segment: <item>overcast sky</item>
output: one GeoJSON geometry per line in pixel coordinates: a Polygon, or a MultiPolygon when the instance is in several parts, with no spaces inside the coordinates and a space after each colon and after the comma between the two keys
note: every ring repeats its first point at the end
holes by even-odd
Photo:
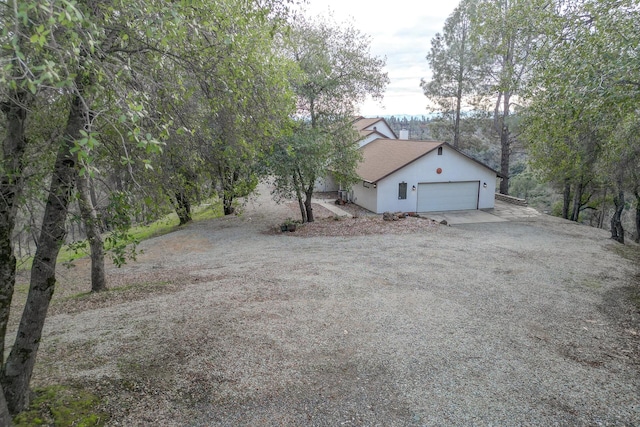
{"type": "Polygon", "coordinates": [[[351,20],[358,29],[371,37],[372,55],[387,57],[387,70],[390,80],[384,99],[380,102],[367,101],[360,108],[360,114],[368,117],[399,114],[420,115],[428,113],[426,99],[419,85],[420,79],[429,77],[429,69],[425,58],[430,48],[430,41],[436,32],[441,32],[446,19],[458,4],[459,0],[392,0],[385,3],[360,0],[308,0],[310,4],[305,7],[312,15],[326,14],[331,9],[337,22],[351,20]]]}

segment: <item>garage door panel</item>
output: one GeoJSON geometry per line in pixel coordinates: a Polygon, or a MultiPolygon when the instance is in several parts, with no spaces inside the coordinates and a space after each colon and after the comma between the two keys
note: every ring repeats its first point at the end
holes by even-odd
{"type": "Polygon", "coordinates": [[[423,183],[418,185],[418,202],[417,211],[419,212],[478,209],[479,181],[466,181],[464,182],[430,183],[423,183]]]}

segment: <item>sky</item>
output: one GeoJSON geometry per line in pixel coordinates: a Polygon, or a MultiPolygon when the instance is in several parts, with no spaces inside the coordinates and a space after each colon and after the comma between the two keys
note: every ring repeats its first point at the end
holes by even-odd
{"type": "Polygon", "coordinates": [[[430,73],[426,57],[431,45],[431,39],[437,32],[441,32],[446,19],[458,4],[459,0],[395,0],[377,3],[370,0],[308,0],[307,8],[308,16],[327,15],[330,10],[337,22],[352,22],[357,29],[371,37],[371,55],[386,57],[386,68],[390,81],[382,101],[368,100],[360,106],[360,114],[367,117],[395,115],[421,115],[430,113],[427,109],[427,100],[420,87],[421,78],[429,79],[430,73]]]}

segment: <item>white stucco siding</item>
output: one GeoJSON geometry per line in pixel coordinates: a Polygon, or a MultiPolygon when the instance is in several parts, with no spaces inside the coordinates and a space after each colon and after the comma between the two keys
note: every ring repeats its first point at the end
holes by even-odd
{"type": "Polygon", "coordinates": [[[381,213],[387,211],[397,211],[412,212],[417,210],[417,190],[420,183],[471,181],[480,181],[478,204],[478,209],[493,208],[496,182],[496,175],[493,171],[462,155],[444,145],[442,155],[437,155],[437,149],[378,182],[377,189],[378,193],[376,213],[381,213]],[[407,199],[403,200],[398,199],[399,182],[407,182],[407,199]],[[441,174],[437,173],[438,168],[442,169],[441,174]]]}
{"type": "Polygon", "coordinates": [[[358,142],[360,148],[369,143],[377,139],[381,138],[379,134],[374,133],[370,135],[363,139],[358,142]]]}
{"type": "Polygon", "coordinates": [[[396,137],[391,129],[387,124],[386,121],[380,121],[366,128],[368,130],[374,130],[380,133],[385,137],[389,139],[396,139],[396,137]]]}
{"type": "Polygon", "coordinates": [[[377,190],[373,184],[368,183],[364,183],[361,181],[352,186],[352,201],[358,205],[373,212],[377,212],[377,190]]]}
{"type": "Polygon", "coordinates": [[[321,178],[317,179],[314,185],[314,192],[332,192],[340,190],[339,185],[332,173],[328,173],[326,177],[321,178]]]}

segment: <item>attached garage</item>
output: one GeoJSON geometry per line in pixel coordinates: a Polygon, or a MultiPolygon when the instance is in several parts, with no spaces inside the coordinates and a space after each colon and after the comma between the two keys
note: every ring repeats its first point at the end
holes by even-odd
{"type": "Polygon", "coordinates": [[[430,212],[460,210],[490,209],[494,207],[495,191],[497,172],[494,170],[443,142],[377,138],[367,143],[359,149],[362,154],[362,161],[358,166],[357,173],[362,180],[351,188],[351,201],[375,213],[392,212],[430,212]]]}
{"type": "Polygon", "coordinates": [[[480,185],[480,181],[467,181],[465,182],[423,183],[418,184],[417,197],[417,212],[449,211],[456,210],[469,210],[478,209],[480,185]]]}

